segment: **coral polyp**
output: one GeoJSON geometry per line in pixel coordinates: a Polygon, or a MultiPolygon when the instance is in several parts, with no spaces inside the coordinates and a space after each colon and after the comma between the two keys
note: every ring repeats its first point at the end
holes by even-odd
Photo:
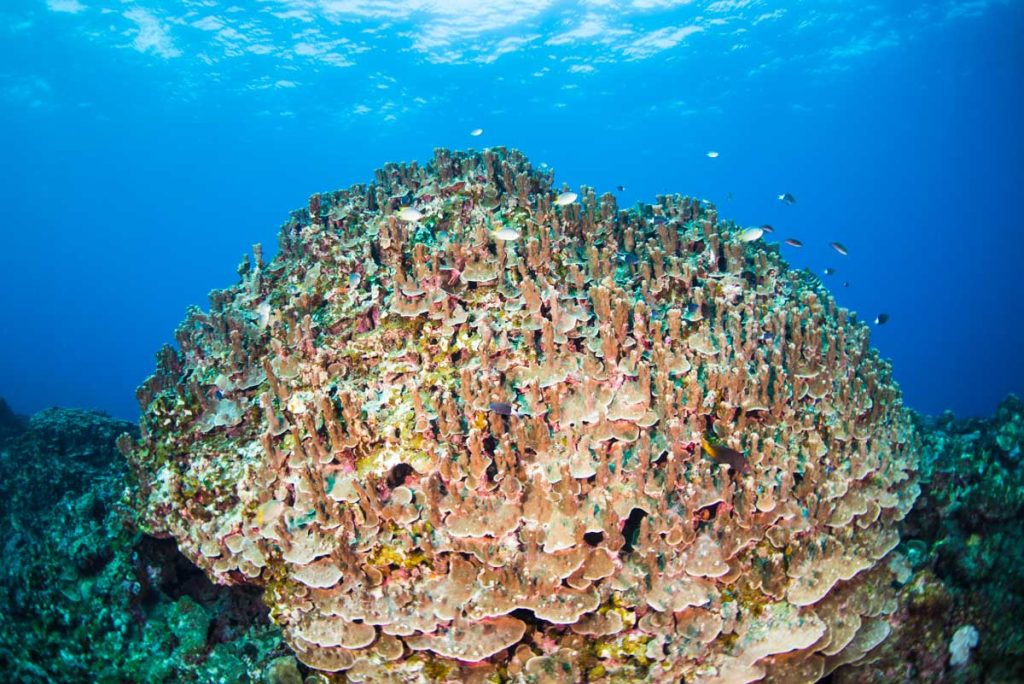
{"type": "Polygon", "coordinates": [[[185,554],[218,583],[257,585],[300,661],[341,681],[692,682],[813,681],[844,664],[860,661],[888,635],[895,602],[885,556],[900,542],[896,527],[916,499],[915,434],[888,366],[869,346],[868,332],[811,275],[788,269],[776,250],[719,218],[711,205],[675,195],[626,210],[586,187],[573,202],[519,152],[495,149],[477,153],[436,152],[429,165],[387,165],[370,184],[316,196],[283,227],[277,256],[243,261],[237,285],[212,294],[209,313],[192,309],[141,391],[142,439],[122,445],[140,484],[135,500],[149,533],[174,537],[185,554]]]}

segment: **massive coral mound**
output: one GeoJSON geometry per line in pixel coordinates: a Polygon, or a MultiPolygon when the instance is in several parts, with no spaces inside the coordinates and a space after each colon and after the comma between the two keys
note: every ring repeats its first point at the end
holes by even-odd
{"type": "Polygon", "coordinates": [[[135,494],[151,533],[174,536],[184,553],[219,582],[258,584],[288,640],[304,663],[348,681],[685,681],[692,682],[807,681],[864,656],[886,637],[894,604],[883,559],[899,541],[895,526],[915,501],[914,433],[887,365],[869,347],[868,332],[811,277],[788,269],[774,247],[741,241],[738,227],[720,221],[709,204],[674,195],[625,211],[585,187],[578,203],[556,202],[550,175],[533,169],[519,152],[496,149],[477,154],[438,150],[430,165],[387,165],[371,184],[316,196],[283,227],[277,258],[244,260],[238,285],[212,294],[209,314],[193,309],[140,392],[142,440],[122,445],[142,485],[135,494]]]}

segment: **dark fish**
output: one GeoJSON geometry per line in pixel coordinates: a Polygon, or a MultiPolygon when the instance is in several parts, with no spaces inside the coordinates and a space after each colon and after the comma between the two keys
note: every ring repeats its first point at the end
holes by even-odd
{"type": "Polygon", "coordinates": [[[620,264],[624,265],[629,266],[636,264],[639,260],[638,256],[634,253],[630,252],[619,252],[617,255],[617,260],[620,264]]]}
{"type": "Polygon", "coordinates": [[[875,319],[875,325],[884,325],[889,319],[889,314],[885,313],[880,313],[875,319]]]}
{"type": "Polygon", "coordinates": [[[835,269],[830,267],[826,267],[823,271],[824,275],[829,276],[835,274],[835,269]]]}
{"type": "Polygon", "coordinates": [[[507,401],[493,401],[487,404],[487,410],[495,413],[501,416],[511,416],[515,418],[522,418],[524,415],[514,403],[510,403],[507,401]]]}
{"type": "Polygon", "coordinates": [[[702,437],[701,442],[705,453],[718,463],[725,463],[733,470],[740,473],[745,472],[749,467],[749,463],[745,456],[740,452],[722,445],[712,445],[707,439],[702,437]]]}
{"type": "Polygon", "coordinates": [[[843,256],[847,256],[848,252],[847,248],[841,243],[837,242],[833,242],[829,245],[843,256]]]}
{"type": "Polygon", "coordinates": [[[763,232],[768,233],[772,233],[774,232],[774,228],[769,224],[764,224],[759,227],[761,228],[763,232]]]}
{"type": "Polygon", "coordinates": [[[803,243],[797,239],[790,238],[785,240],[785,244],[795,247],[802,247],[803,243]]]}
{"type": "Polygon", "coordinates": [[[505,402],[491,402],[489,405],[489,410],[500,415],[509,416],[518,415],[518,412],[512,404],[505,402]]]}
{"type": "Polygon", "coordinates": [[[843,286],[844,288],[848,288],[850,285],[849,281],[844,281],[843,286]]]}
{"type": "Polygon", "coordinates": [[[796,199],[792,194],[788,193],[784,193],[780,195],[779,194],[778,199],[784,203],[784,204],[791,205],[796,203],[796,199]]]}
{"type": "Polygon", "coordinates": [[[731,191],[727,193],[727,199],[731,201],[732,199],[733,201],[733,194],[731,191]]]}
{"type": "Polygon", "coordinates": [[[622,185],[615,186],[619,192],[622,192],[626,190],[626,186],[622,185]]]}
{"type": "Polygon", "coordinates": [[[656,216],[650,221],[654,225],[664,225],[668,222],[666,218],[662,216],[656,216]]]}
{"type": "Polygon", "coordinates": [[[763,342],[769,342],[773,341],[775,336],[773,332],[765,331],[761,333],[761,334],[759,339],[763,342]]]}

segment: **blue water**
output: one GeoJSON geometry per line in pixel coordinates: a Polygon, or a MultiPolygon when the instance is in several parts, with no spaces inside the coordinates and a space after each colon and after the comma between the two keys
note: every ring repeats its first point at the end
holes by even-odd
{"type": "Polygon", "coordinates": [[[718,202],[721,215],[746,225],[773,224],[776,238],[798,237],[805,248],[782,248],[793,267],[838,269],[826,278],[840,302],[867,320],[887,311],[891,321],[873,331],[872,341],[893,363],[908,405],[928,413],[987,414],[1007,392],[1024,393],[1024,238],[1019,210],[1024,184],[1024,4],[1012,1],[779,2],[662,0],[555,2],[544,0],[264,0],[258,3],[64,0],[5,0],[0,9],[0,395],[22,414],[52,405],[100,408],[127,419],[138,415],[133,388],[153,370],[153,354],[172,334],[188,304],[205,304],[207,291],[233,284],[240,256],[259,241],[273,254],[277,228],[311,194],[367,181],[385,161],[428,160],[434,147],[512,146],[556,169],[556,181],[611,190],[622,184],[622,206],[673,191],[718,202]],[[850,248],[845,258],[827,246],[835,239],[850,248]],[[788,207],[775,198],[788,191],[798,202],[788,207]]]}

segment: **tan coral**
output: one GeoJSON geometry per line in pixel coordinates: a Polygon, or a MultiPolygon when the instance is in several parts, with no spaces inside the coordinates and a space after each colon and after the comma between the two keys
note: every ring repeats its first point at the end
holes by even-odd
{"type": "Polygon", "coordinates": [[[415,636],[407,639],[406,644],[415,650],[429,650],[442,656],[472,662],[481,661],[517,643],[522,637],[526,629],[525,623],[513,617],[501,617],[470,623],[456,623],[439,633],[415,636]]]}
{"type": "Polygon", "coordinates": [[[176,538],[182,551],[216,581],[257,585],[301,662],[347,682],[482,681],[503,671],[514,682],[574,680],[671,682],[810,681],[850,662],[871,658],[894,610],[885,558],[899,541],[896,527],[920,493],[913,468],[916,437],[888,367],[869,346],[868,332],[814,280],[787,268],[774,247],[739,240],[740,230],[703,202],[674,195],[625,211],[586,188],[573,205],[556,206],[550,180],[514,150],[462,154],[439,149],[429,165],[388,165],[366,186],[316,196],[283,227],[278,257],[244,273],[238,285],[212,294],[210,312],[192,311],[140,393],[143,439],[126,450],[140,485],[134,496],[152,533],[176,538]],[[395,215],[411,195],[425,218],[413,225],[395,215]],[[741,460],[709,457],[703,439],[740,452],[741,460]],[[495,241],[489,231],[502,225],[517,231],[518,241],[495,241]]]}

